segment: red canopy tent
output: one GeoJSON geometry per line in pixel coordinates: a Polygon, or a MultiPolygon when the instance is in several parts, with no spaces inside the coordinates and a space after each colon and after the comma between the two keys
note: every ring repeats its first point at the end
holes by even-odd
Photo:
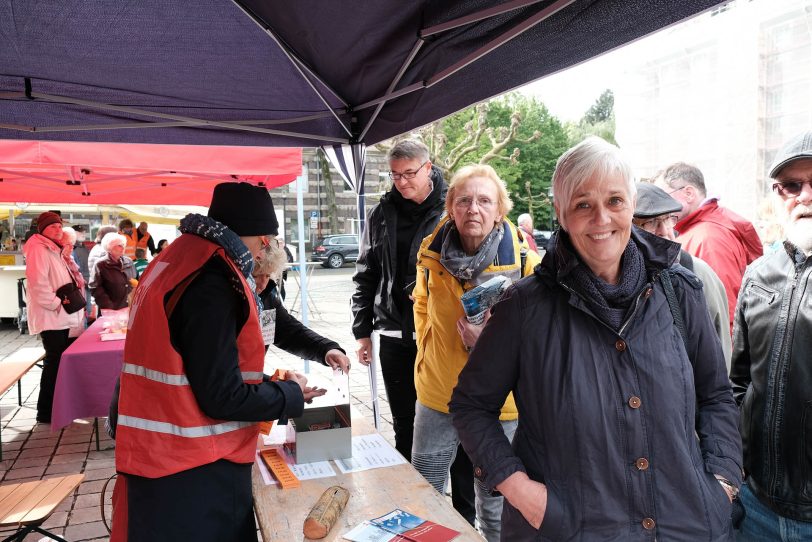
{"type": "Polygon", "coordinates": [[[209,205],[213,186],[226,180],[239,180],[270,188],[287,184],[301,174],[302,155],[301,148],[276,148],[192,145],[174,145],[0,140],[0,202],[79,203],[96,204],[209,205]]]}

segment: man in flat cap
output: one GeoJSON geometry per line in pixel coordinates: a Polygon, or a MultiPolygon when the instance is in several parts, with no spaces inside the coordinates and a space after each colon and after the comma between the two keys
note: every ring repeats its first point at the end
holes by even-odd
{"type": "Polygon", "coordinates": [[[737,541],[790,540],[812,540],[812,131],[807,131],[788,141],[778,152],[769,173],[777,215],[783,222],[785,237],[782,248],[762,257],[749,266],[744,276],[736,310],[731,378],[735,398],[741,407],[741,423],[746,479],[739,496],[746,511],[746,516],[737,535],[737,541]]]}
{"type": "MultiPolygon", "coordinates": [[[[276,235],[278,225],[268,190],[245,183],[224,183],[216,186],[207,216],[190,214],[181,221],[181,236],[158,255],[145,272],[133,298],[120,387],[116,433],[116,470],[126,476],[126,506],[117,486],[113,539],[131,542],[189,540],[219,542],[256,541],[256,530],[252,506],[251,469],[255,455],[259,422],[301,415],[305,402],[325,392],[308,386],[305,376],[289,370],[284,380],[272,382],[263,372],[265,348],[259,314],[263,308],[256,295],[252,271],[255,259],[276,235]]],[[[296,355],[347,370],[350,362],[338,345],[300,326],[273,341],[296,355]]]]}
{"type": "MultiPolygon", "coordinates": [[[[683,205],[660,188],[650,183],[637,183],[637,201],[633,221],[635,225],[650,233],[675,242],[674,226],[678,220],[678,214],[683,205]]],[[[679,262],[682,266],[693,271],[702,282],[706,301],[711,318],[721,343],[728,373],[731,365],[731,337],[729,329],[729,309],[725,288],[721,280],[709,265],[699,258],[681,249],[679,262]]]]}

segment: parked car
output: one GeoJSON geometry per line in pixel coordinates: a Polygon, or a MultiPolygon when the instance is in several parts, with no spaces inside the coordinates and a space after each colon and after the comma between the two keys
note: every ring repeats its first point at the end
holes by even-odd
{"type": "Polygon", "coordinates": [[[540,251],[544,250],[546,251],[548,243],[552,233],[551,231],[543,230],[533,230],[533,236],[539,250],[540,251]]]}
{"type": "Polygon", "coordinates": [[[311,252],[311,260],[322,262],[322,266],[335,269],[343,266],[346,261],[357,261],[359,250],[358,240],[357,236],[343,234],[341,235],[329,235],[318,241],[314,246],[311,252]]]}

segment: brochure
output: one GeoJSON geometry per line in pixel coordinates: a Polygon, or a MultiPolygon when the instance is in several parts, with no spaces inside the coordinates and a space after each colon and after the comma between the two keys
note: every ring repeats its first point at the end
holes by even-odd
{"type": "Polygon", "coordinates": [[[465,292],[460,298],[467,318],[470,323],[478,325],[484,322],[485,312],[495,304],[501,297],[504,292],[512,283],[511,279],[507,277],[497,275],[485,282],[465,292]]]}
{"type": "Polygon", "coordinates": [[[343,538],[352,542],[394,542],[398,541],[411,542],[447,542],[455,539],[460,533],[449,528],[413,515],[400,509],[396,509],[386,515],[364,522],[345,534],[343,538]]]}

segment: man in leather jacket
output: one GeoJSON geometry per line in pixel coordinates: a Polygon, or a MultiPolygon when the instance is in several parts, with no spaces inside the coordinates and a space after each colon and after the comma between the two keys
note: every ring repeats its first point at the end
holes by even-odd
{"type": "Polygon", "coordinates": [[[782,248],[755,261],[745,273],[735,314],[733,354],[731,376],[735,397],[740,406],[745,470],[748,478],[739,495],[747,513],[737,536],[737,541],[774,540],[812,540],[812,130],[790,139],[779,152],[769,173],[779,215],[784,220],[785,240],[782,248]]]}

